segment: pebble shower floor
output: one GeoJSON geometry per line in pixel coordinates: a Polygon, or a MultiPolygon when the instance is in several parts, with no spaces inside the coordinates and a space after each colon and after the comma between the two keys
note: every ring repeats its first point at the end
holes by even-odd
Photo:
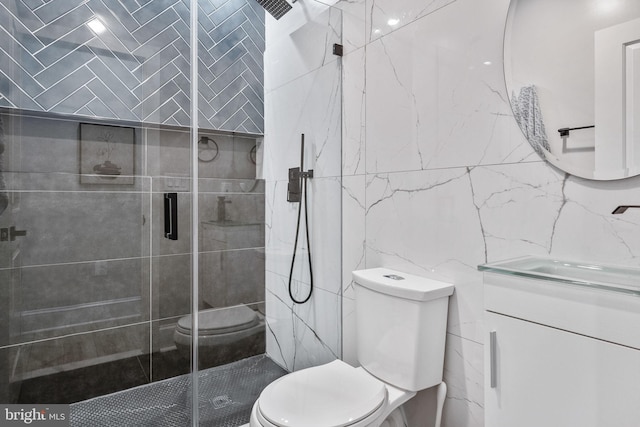
{"type": "MultiPolygon", "coordinates": [[[[181,376],[72,404],[70,410],[70,426],[75,427],[127,427],[131,426],[168,427],[187,427],[191,425],[190,417],[191,375],[181,376]]],[[[225,365],[204,370],[199,373],[200,404],[200,426],[221,427],[236,427],[248,423],[251,409],[260,392],[272,381],[287,373],[263,354],[225,365]]]]}

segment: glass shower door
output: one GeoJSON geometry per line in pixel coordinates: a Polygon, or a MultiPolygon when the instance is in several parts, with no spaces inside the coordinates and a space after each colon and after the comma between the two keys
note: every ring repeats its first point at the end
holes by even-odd
{"type": "Polygon", "coordinates": [[[92,167],[109,164],[126,169],[126,161],[118,159],[118,150],[131,154],[137,132],[135,128],[51,115],[39,116],[23,112],[6,111],[2,114],[7,158],[4,163],[9,203],[0,220],[7,238],[2,241],[3,266],[3,293],[7,293],[8,314],[2,346],[10,372],[3,379],[10,390],[8,400],[15,403],[70,403],[147,382],[139,360],[148,354],[149,333],[145,324],[149,316],[149,226],[145,224],[150,216],[149,179],[142,176],[102,174],[80,174],[73,170],[76,162],[82,162],[95,143],[104,143],[111,160],[90,160],[92,167]]]}
{"type": "Polygon", "coordinates": [[[172,324],[191,311],[191,107],[190,61],[191,17],[189,2],[99,2],[33,1],[9,0],[0,4],[0,113],[2,127],[0,205],[0,404],[72,403],[191,372],[190,360],[175,357],[172,324]],[[165,238],[163,201],[166,193],[177,194],[181,210],[179,241],[165,238]],[[180,265],[184,274],[171,276],[167,265],[180,265]],[[179,152],[183,160],[178,171],[172,170],[179,152]]]}
{"type": "MultiPolygon", "coordinates": [[[[0,244],[0,283],[4,284],[0,288],[0,324],[5,325],[0,331],[0,343],[9,343],[9,337],[15,335],[19,326],[19,319],[17,307],[20,302],[15,300],[17,296],[14,291],[15,284],[20,282],[21,253],[20,240],[16,234],[15,221],[19,213],[19,199],[13,194],[7,191],[8,183],[12,178],[6,171],[5,165],[11,161],[10,157],[12,153],[7,150],[4,132],[4,123],[0,120],[0,244]]],[[[0,352],[0,378],[9,377],[10,363],[9,351],[0,352]]],[[[0,392],[0,401],[9,402],[9,387],[1,387],[0,392]]]]}

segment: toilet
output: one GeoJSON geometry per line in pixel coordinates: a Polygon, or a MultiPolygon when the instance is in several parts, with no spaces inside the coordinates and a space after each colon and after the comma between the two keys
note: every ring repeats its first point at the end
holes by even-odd
{"type": "Polygon", "coordinates": [[[339,360],[288,374],[269,384],[262,392],[252,408],[249,427],[405,427],[406,421],[401,405],[421,390],[438,385],[436,427],[439,427],[447,387],[442,380],[449,295],[455,290],[452,284],[382,268],[353,271],[355,295],[358,361],[362,366],[355,368],[339,360]]]}
{"type": "MultiPolygon", "coordinates": [[[[202,369],[227,363],[246,357],[264,353],[265,341],[265,327],[264,316],[244,305],[239,305],[233,307],[201,310],[198,314],[198,329],[199,367],[202,369]]],[[[174,342],[180,354],[186,358],[190,357],[192,338],[192,316],[188,315],[179,319],[174,330],[174,342]]]]}

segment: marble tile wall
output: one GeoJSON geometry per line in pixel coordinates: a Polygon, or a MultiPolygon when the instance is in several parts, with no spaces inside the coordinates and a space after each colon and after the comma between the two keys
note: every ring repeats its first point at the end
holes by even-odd
{"type": "Polygon", "coordinates": [[[343,357],[350,363],[357,364],[354,345],[352,269],[383,266],[449,281],[457,287],[450,303],[444,377],[449,386],[442,426],[451,427],[483,427],[483,301],[482,276],[476,269],[477,264],[530,254],[550,254],[575,259],[638,265],[640,252],[640,216],[635,213],[622,217],[609,215],[615,206],[633,201],[640,190],[640,178],[606,182],[587,181],[567,175],[542,161],[529,146],[513,119],[505,88],[502,66],[502,36],[509,0],[442,0],[427,2],[415,0],[363,0],[337,2],[344,13],[346,53],[343,59],[343,148],[342,152],[343,254],[343,357]]]}
{"type": "Polygon", "coordinates": [[[340,251],[341,229],[341,61],[331,53],[333,44],[341,42],[341,12],[315,0],[296,3],[291,11],[278,21],[266,16],[267,45],[265,55],[265,128],[263,173],[266,181],[266,274],[267,352],[272,359],[290,371],[324,363],[341,357],[341,258],[340,251]],[[308,291],[310,278],[307,260],[309,249],[312,255],[314,290],[310,300],[301,306],[292,303],[288,290],[290,269],[295,237],[298,203],[286,202],[288,168],[300,166],[301,133],[305,135],[304,170],[314,169],[314,178],[308,181],[308,200],[310,247],[304,239],[305,231],[303,219],[293,273],[292,286],[297,299],[303,299],[308,291]]]}

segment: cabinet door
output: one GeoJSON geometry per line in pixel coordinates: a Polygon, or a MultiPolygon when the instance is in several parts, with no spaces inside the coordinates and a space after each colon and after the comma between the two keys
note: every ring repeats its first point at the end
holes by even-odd
{"type": "Polygon", "coordinates": [[[485,369],[485,426],[492,427],[635,427],[640,426],[640,351],[622,346],[498,314],[486,312],[485,369]],[[492,357],[496,358],[493,364],[495,385],[491,387],[492,357]],[[493,330],[495,334],[495,346],[490,345],[490,334],[493,330]]]}

